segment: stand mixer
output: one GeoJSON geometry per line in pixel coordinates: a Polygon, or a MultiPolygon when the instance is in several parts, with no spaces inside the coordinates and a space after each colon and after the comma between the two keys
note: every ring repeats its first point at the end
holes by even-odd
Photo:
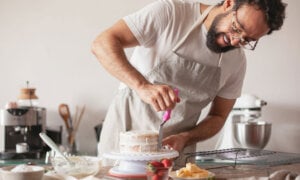
{"type": "Polygon", "coordinates": [[[216,149],[238,148],[261,149],[265,147],[269,140],[271,132],[271,123],[266,122],[259,119],[261,116],[262,107],[266,105],[266,101],[262,100],[254,95],[247,94],[243,94],[240,98],[238,98],[232,110],[227,119],[222,131],[223,133],[218,140],[216,149]]]}

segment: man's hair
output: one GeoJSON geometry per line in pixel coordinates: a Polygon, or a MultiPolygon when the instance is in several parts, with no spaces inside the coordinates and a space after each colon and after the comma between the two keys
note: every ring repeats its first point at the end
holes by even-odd
{"type": "MultiPolygon", "coordinates": [[[[235,10],[244,5],[255,5],[257,6],[259,10],[261,10],[265,13],[265,17],[269,28],[270,28],[270,31],[267,33],[270,34],[275,30],[279,30],[283,24],[283,22],[285,18],[285,13],[286,3],[283,3],[282,0],[235,0],[235,4],[233,8],[235,10]]],[[[218,5],[222,5],[224,1],[223,1],[218,4],[218,5]]]]}

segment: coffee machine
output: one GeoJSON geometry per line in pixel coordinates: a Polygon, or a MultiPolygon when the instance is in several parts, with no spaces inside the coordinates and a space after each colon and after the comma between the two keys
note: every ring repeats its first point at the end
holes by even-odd
{"type": "Polygon", "coordinates": [[[228,117],[224,126],[222,130],[215,149],[241,148],[258,149],[263,149],[267,143],[270,137],[271,129],[271,123],[261,120],[262,112],[262,107],[268,104],[267,102],[261,99],[254,95],[250,94],[244,94],[239,98],[237,99],[235,104],[231,112],[228,117]]]}
{"type": "Polygon", "coordinates": [[[9,106],[4,109],[0,109],[0,159],[4,160],[9,159],[34,159],[39,158],[42,156],[44,145],[42,141],[39,136],[39,132],[45,132],[46,120],[46,109],[42,107],[38,107],[36,103],[37,97],[35,94],[35,89],[31,88],[25,88],[21,90],[21,94],[20,94],[18,103],[14,104],[13,106],[9,106]]]}

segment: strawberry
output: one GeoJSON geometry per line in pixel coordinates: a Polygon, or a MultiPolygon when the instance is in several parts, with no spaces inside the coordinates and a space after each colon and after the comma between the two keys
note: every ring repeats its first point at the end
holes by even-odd
{"type": "Polygon", "coordinates": [[[172,160],[168,159],[162,159],[161,162],[163,165],[163,166],[168,168],[172,166],[172,160]]]}
{"type": "Polygon", "coordinates": [[[156,173],[157,169],[162,168],[160,167],[164,167],[163,163],[162,163],[158,161],[150,161],[152,162],[148,162],[147,165],[147,170],[153,173],[156,173]]]}
{"type": "Polygon", "coordinates": [[[160,180],[161,179],[160,176],[156,175],[155,175],[153,176],[152,176],[151,180],[160,180]]]}
{"type": "Polygon", "coordinates": [[[168,170],[169,169],[164,167],[162,168],[157,170],[157,175],[161,177],[165,176],[165,175],[168,170]]]}

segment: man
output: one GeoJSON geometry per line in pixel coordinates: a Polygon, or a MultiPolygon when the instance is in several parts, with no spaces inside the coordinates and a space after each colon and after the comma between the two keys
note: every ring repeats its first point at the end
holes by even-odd
{"type": "Polygon", "coordinates": [[[215,6],[210,6],[196,2],[191,2],[176,0],[158,0],[137,12],[123,18],[110,28],[99,35],[93,43],[92,51],[107,71],[122,82],[118,93],[108,111],[103,127],[99,147],[99,155],[117,148],[119,132],[138,129],[158,129],[164,110],[173,109],[171,120],[165,124],[163,144],[168,145],[180,152],[195,152],[195,143],[210,138],[220,131],[237,98],[240,96],[246,67],[246,61],[243,49],[254,50],[260,38],[277,30],[282,26],[285,15],[285,4],[278,0],[225,0],[215,6]],[[198,121],[202,110],[211,102],[211,106],[208,115],[203,120],[198,121]],[[124,48],[136,47],[129,62],[124,52],[124,48]],[[174,93],[173,88],[179,89],[179,97],[174,93]]]}

